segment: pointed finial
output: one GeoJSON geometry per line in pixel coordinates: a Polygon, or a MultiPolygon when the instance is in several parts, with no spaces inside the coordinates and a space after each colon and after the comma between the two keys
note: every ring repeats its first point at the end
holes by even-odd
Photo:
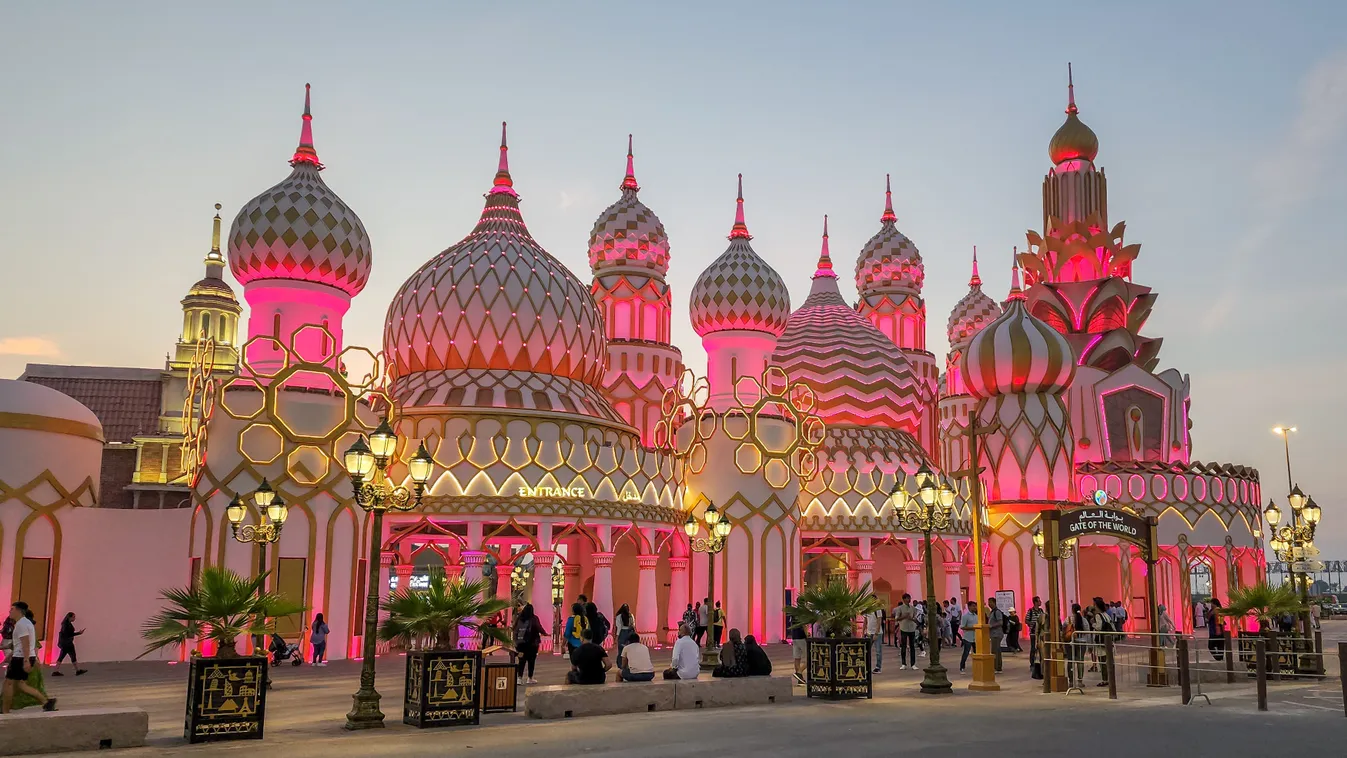
{"type": "Polygon", "coordinates": [[[212,242],[210,250],[205,257],[206,271],[207,278],[220,278],[223,270],[224,259],[220,249],[221,227],[222,220],[219,212],[223,206],[217,202],[214,207],[216,211],[212,224],[212,242]]]}
{"type": "Polygon", "coordinates": [[[885,210],[881,218],[881,223],[896,223],[897,219],[893,209],[890,174],[886,174],[886,197],[885,210]]]}
{"type": "Polygon", "coordinates": [[[291,167],[302,163],[309,163],[321,170],[323,166],[320,161],[313,142],[312,129],[311,101],[310,94],[311,84],[305,83],[305,102],[302,117],[301,135],[298,147],[290,162],[291,167]]]}
{"type": "Polygon", "coordinates": [[[728,238],[732,240],[737,238],[748,239],[753,239],[746,226],[744,214],[744,202],[742,186],[742,174],[738,174],[738,187],[736,217],[734,225],[728,238]]]}
{"type": "Polygon", "coordinates": [[[508,194],[518,197],[513,188],[513,184],[508,165],[507,123],[503,120],[498,168],[490,194],[508,194]]]}
{"type": "Polygon", "coordinates": [[[1007,301],[1019,300],[1026,300],[1027,298],[1021,289],[1019,268],[1017,246],[1013,250],[1013,257],[1011,286],[1007,301]]]}
{"type": "Polygon", "coordinates": [[[634,164],[632,135],[629,133],[626,174],[622,183],[620,189],[624,190],[639,191],[639,186],[634,176],[634,164]]]}
{"type": "Polygon", "coordinates": [[[976,244],[973,246],[972,269],[972,273],[969,282],[970,288],[976,288],[980,287],[982,282],[979,275],[976,244]]]}
{"type": "Polygon", "coordinates": [[[820,256],[814,278],[825,277],[829,277],[836,278],[830,256],[829,244],[828,221],[828,216],[824,215],[824,221],[822,239],[820,256]]]}
{"type": "Polygon", "coordinates": [[[1068,61],[1068,106],[1066,112],[1068,114],[1074,115],[1078,113],[1078,109],[1075,102],[1074,95],[1074,88],[1072,68],[1072,64],[1068,61]]]}

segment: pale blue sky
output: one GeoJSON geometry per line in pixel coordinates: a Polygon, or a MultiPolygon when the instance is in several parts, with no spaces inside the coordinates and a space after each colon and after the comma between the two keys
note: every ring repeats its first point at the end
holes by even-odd
{"type": "Polygon", "coordinates": [[[748,222],[758,251],[785,276],[797,305],[808,291],[822,214],[830,213],[833,257],[849,273],[859,246],[877,229],[885,172],[892,172],[899,223],[926,258],[930,347],[943,355],[945,317],[966,288],[969,248],[978,244],[990,293],[1003,294],[1011,247],[1038,225],[1047,140],[1063,119],[1066,61],[1074,61],[1081,117],[1099,133],[1113,220],[1128,220],[1128,241],[1144,244],[1134,277],[1161,295],[1145,333],[1166,338],[1161,363],[1192,374],[1197,458],[1257,465],[1268,493],[1282,500],[1285,472],[1273,423],[1296,423],[1295,476],[1324,508],[1324,551],[1347,559],[1347,476],[1341,463],[1347,343],[1339,331],[1347,296],[1341,225],[1347,190],[1347,8],[1340,3],[964,3],[935,8],[932,3],[518,3],[6,3],[0,20],[0,376],[16,376],[27,361],[159,366],[181,326],[177,301],[201,272],[213,202],[223,202],[227,221],[242,203],[283,177],[296,141],[304,82],[314,85],[315,138],[331,186],[360,214],[374,242],[374,274],[346,320],[351,342],[378,345],[386,302],[408,274],[471,229],[493,174],[499,121],[511,121],[512,168],[532,233],[585,279],[585,241],[594,217],[619,194],[626,134],[634,131],[643,199],[662,217],[671,238],[676,340],[699,371],[704,358],[687,321],[687,294],[700,269],[723,250],[733,211],[734,174],[744,172],[748,222]]]}

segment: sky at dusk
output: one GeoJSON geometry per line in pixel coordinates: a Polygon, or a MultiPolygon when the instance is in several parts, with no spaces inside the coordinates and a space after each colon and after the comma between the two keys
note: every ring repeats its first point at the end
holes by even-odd
{"type": "Polygon", "coordinates": [[[1256,465],[1268,494],[1284,504],[1286,470],[1274,423],[1295,424],[1293,475],[1324,509],[1319,542],[1326,558],[1347,559],[1347,470],[1344,465],[1347,271],[1341,222],[1347,197],[1347,4],[1327,2],[933,3],[532,3],[6,3],[0,16],[0,377],[16,377],[28,362],[160,367],[181,328],[180,298],[200,275],[216,201],[227,223],[243,203],[286,176],[299,133],[304,82],[313,82],[314,137],[328,184],[361,216],[373,242],[373,276],[345,319],[348,343],[378,346],[390,296],[423,262],[471,230],[494,174],[500,121],[510,121],[511,168],[532,235],[587,282],[586,241],[596,215],[619,196],[628,132],[633,132],[642,200],[660,216],[671,239],[674,339],[699,374],[705,358],[687,317],[688,293],[699,272],[724,249],[734,210],[735,174],[742,172],[753,247],[784,276],[797,306],[807,294],[826,212],[835,265],[849,275],[862,244],[879,228],[885,173],[891,173],[899,224],[925,258],[929,349],[944,356],[946,315],[967,289],[970,250],[978,245],[986,291],[1000,299],[1008,286],[1011,250],[1042,225],[1040,183],[1049,166],[1046,144],[1064,118],[1067,60],[1074,63],[1079,114],[1101,139],[1098,163],[1108,172],[1110,221],[1127,220],[1127,241],[1143,243],[1133,278],[1160,294],[1144,335],[1164,338],[1160,367],[1192,375],[1195,459],[1256,465]]]}

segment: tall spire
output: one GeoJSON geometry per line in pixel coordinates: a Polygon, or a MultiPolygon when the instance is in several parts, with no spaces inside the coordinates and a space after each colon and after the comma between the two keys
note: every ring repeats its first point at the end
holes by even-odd
{"type": "Polygon", "coordinates": [[[211,248],[205,257],[206,271],[207,278],[221,278],[224,264],[224,259],[220,249],[221,229],[221,217],[219,212],[223,206],[219,203],[215,203],[216,214],[213,219],[211,248]]]}
{"type": "Polygon", "coordinates": [[[498,169],[494,179],[493,187],[489,194],[507,194],[515,197],[519,197],[513,188],[512,178],[509,171],[508,162],[507,123],[503,121],[498,169]]]}
{"type": "Polygon", "coordinates": [[[738,174],[738,188],[736,216],[734,225],[728,237],[731,240],[740,238],[748,240],[753,239],[747,228],[744,215],[744,201],[742,187],[742,174],[738,174]]]}
{"type": "Polygon", "coordinates": [[[1075,102],[1074,95],[1074,89],[1072,69],[1072,64],[1068,61],[1068,105],[1065,113],[1073,115],[1078,114],[1078,109],[1075,102]]]}
{"type": "Polygon", "coordinates": [[[320,161],[313,142],[312,129],[312,121],[310,97],[311,84],[305,83],[305,99],[299,145],[290,162],[291,167],[303,163],[309,163],[321,170],[323,166],[320,161]]]}
{"type": "Polygon", "coordinates": [[[1011,288],[1006,302],[1018,300],[1021,301],[1027,300],[1027,297],[1021,289],[1021,282],[1020,278],[1017,247],[1013,248],[1011,288]]]}
{"type": "Polygon", "coordinates": [[[634,192],[639,191],[640,188],[634,176],[634,164],[632,136],[633,135],[629,134],[626,174],[620,188],[625,191],[630,190],[634,192]]]}
{"type": "Polygon", "coordinates": [[[824,215],[824,221],[822,239],[820,256],[814,278],[825,277],[836,278],[830,256],[828,226],[828,216],[824,215]]]}
{"type": "Polygon", "coordinates": [[[978,267],[977,252],[975,244],[973,247],[972,266],[972,273],[969,282],[970,288],[977,288],[981,286],[982,282],[979,275],[978,267]]]}
{"type": "Polygon", "coordinates": [[[890,174],[886,174],[886,197],[885,210],[881,218],[881,223],[896,223],[897,218],[893,209],[890,174]]]}

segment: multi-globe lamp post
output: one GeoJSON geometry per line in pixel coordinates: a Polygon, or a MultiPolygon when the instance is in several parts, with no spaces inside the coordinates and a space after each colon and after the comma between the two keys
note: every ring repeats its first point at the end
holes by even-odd
{"type": "Polygon", "coordinates": [[[715,570],[715,556],[725,549],[728,536],[732,530],[732,523],[720,513],[713,503],[708,503],[703,514],[703,518],[708,536],[704,538],[698,536],[700,525],[690,512],[684,526],[685,532],[689,538],[691,549],[695,552],[706,553],[708,566],[707,619],[707,642],[703,649],[701,668],[712,668],[717,664],[719,644],[715,634],[716,616],[714,592],[715,570]]]}
{"type": "Polygon", "coordinates": [[[344,465],[351,479],[356,504],[372,517],[367,582],[367,596],[362,643],[362,662],[359,691],[353,695],[353,708],[347,715],[346,729],[350,730],[383,727],[384,716],[379,707],[381,697],[375,688],[375,663],[380,567],[382,552],[382,524],[385,511],[408,511],[420,505],[426,484],[432,474],[433,460],[422,443],[415,454],[408,462],[408,474],[414,485],[413,491],[392,483],[387,476],[387,469],[392,461],[399,440],[385,418],[366,440],[363,435],[344,453],[344,465]]]}
{"type": "Polygon", "coordinates": [[[1292,583],[1298,586],[1303,606],[1300,616],[1303,636],[1307,639],[1313,634],[1308,609],[1310,576],[1304,564],[1313,559],[1319,552],[1312,542],[1321,516],[1321,510],[1311,497],[1305,496],[1297,485],[1293,485],[1287,499],[1290,512],[1289,523],[1282,525],[1283,511],[1272,499],[1264,511],[1270,532],[1269,546],[1278,559],[1288,564],[1292,583]],[[1297,564],[1302,564],[1298,571],[1297,564]]]}
{"type": "MultiPolygon", "coordinates": [[[[946,482],[937,483],[936,476],[925,463],[916,473],[918,487],[916,496],[909,496],[899,515],[900,525],[906,531],[923,533],[924,546],[927,643],[929,658],[920,687],[923,694],[948,694],[952,692],[952,686],[945,667],[940,663],[940,636],[937,624],[939,602],[936,598],[934,583],[932,532],[947,530],[953,522],[953,504],[956,498],[955,490],[946,482]]],[[[906,495],[900,487],[895,487],[893,497],[906,495]]]]}
{"type": "Polygon", "coordinates": [[[226,513],[235,541],[246,544],[256,544],[258,548],[257,577],[264,576],[267,569],[266,546],[277,541],[288,515],[288,507],[266,478],[247,499],[237,493],[227,507],[226,513]],[[243,523],[249,511],[248,499],[256,506],[258,517],[255,523],[243,523]]]}

